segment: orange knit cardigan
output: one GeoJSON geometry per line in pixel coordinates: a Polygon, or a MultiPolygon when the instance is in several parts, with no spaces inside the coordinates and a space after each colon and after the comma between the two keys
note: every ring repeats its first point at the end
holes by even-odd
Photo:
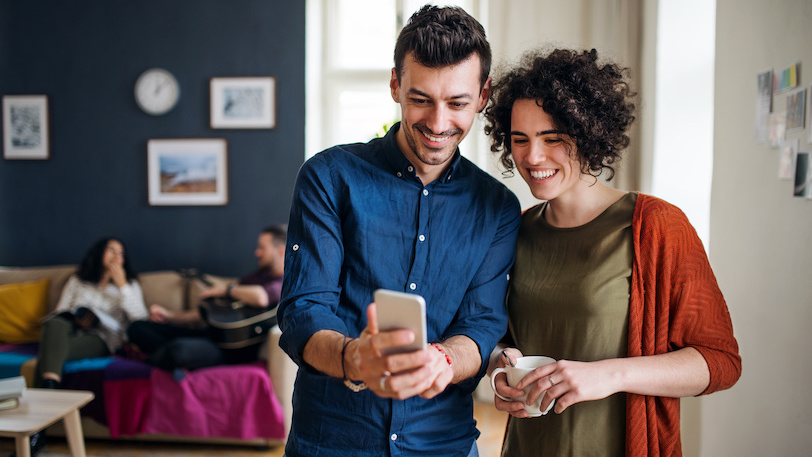
{"type": "MultiPolygon", "coordinates": [[[[729,313],[704,249],[695,231],[682,211],[667,202],[648,195],[639,194],[632,221],[634,252],[631,287],[628,345],[628,357],[660,354],[686,347],[693,347],[704,356],[710,372],[710,382],[703,395],[731,387],[741,375],[741,363],[729,313]]],[[[673,456],[682,454],[679,425],[679,399],[627,394],[626,421],[626,455],[636,457],[673,456]]]]}

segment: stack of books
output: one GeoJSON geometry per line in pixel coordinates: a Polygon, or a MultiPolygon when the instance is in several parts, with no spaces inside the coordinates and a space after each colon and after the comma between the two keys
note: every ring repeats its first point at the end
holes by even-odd
{"type": "Polygon", "coordinates": [[[10,378],[0,379],[0,411],[17,407],[19,404],[19,400],[25,388],[25,379],[21,376],[10,378]]]}

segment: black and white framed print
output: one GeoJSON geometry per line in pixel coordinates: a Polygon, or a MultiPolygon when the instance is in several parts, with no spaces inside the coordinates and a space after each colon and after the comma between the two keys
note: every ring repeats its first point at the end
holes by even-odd
{"type": "Polygon", "coordinates": [[[211,128],[220,129],[269,129],[275,127],[275,77],[234,77],[232,78],[212,78],[210,86],[211,98],[211,116],[210,120],[211,128]]]}
{"type": "Polygon", "coordinates": [[[3,155],[5,159],[24,159],[43,160],[49,158],[48,98],[44,95],[4,95],[2,100],[3,110],[3,155]]]}

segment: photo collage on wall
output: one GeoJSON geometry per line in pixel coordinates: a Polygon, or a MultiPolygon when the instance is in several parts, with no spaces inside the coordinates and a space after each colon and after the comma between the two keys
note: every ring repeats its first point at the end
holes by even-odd
{"type": "Polygon", "coordinates": [[[812,110],[812,103],[807,104],[807,93],[812,94],[812,87],[800,87],[801,64],[797,63],[775,72],[770,68],[758,73],[755,118],[755,141],[778,151],[778,179],[793,181],[793,196],[812,200],[812,159],[810,149],[812,142],[812,128],[806,129],[807,110],[812,110]]]}

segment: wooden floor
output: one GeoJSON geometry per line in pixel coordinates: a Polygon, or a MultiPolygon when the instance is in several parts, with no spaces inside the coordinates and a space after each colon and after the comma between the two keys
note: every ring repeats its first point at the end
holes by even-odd
{"type": "MultiPolygon", "coordinates": [[[[93,440],[87,439],[86,446],[88,457],[138,457],[155,456],[188,457],[281,457],[284,453],[284,448],[260,449],[249,447],[221,446],[186,444],[124,442],[108,440],[93,440]]],[[[492,404],[476,402],[474,413],[481,435],[477,442],[481,457],[498,457],[504,432],[507,415],[495,409],[492,404]]],[[[70,452],[64,439],[56,437],[50,437],[43,456],[61,455],[69,456],[70,452]]],[[[0,438],[0,456],[5,456],[14,449],[13,439],[0,438]]]]}

